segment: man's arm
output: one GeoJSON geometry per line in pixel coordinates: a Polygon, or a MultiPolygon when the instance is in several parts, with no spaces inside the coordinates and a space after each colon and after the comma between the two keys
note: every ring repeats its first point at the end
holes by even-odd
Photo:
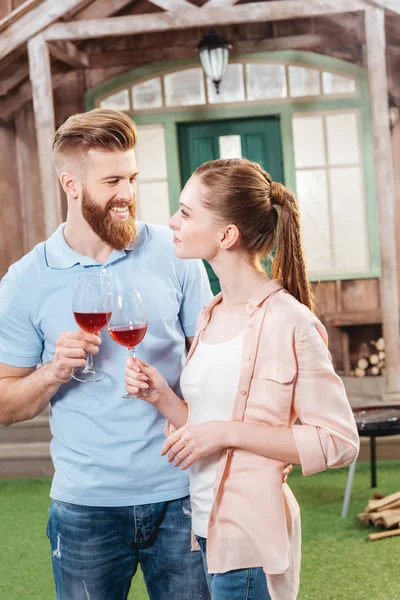
{"type": "Polygon", "coordinates": [[[56,351],[52,361],[37,369],[33,367],[16,367],[0,363],[0,425],[8,426],[15,422],[32,419],[44,409],[62,384],[67,382],[71,379],[74,368],[86,365],[87,352],[98,353],[101,340],[99,336],[84,333],[80,330],[62,333],[56,344],[56,351]]]}
{"type": "Polygon", "coordinates": [[[15,422],[23,421],[32,419],[46,407],[50,400],[61,384],[52,378],[49,363],[38,369],[34,368],[28,368],[14,367],[0,363],[0,425],[4,426],[8,426],[15,422]]]}

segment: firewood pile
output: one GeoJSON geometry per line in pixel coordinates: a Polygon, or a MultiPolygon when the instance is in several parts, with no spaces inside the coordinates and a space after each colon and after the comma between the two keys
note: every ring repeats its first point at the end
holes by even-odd
{"type": "Polygon", "coordinates": [[[400,535],[400,492],[397,492],[385,497],[376,494],[373,498],[369,500],[364,512],[357,515],[358,519],[368,525],[373,525],[377,527],[387,529],[384,531],[373,533],[368,535],[368,540],[372,541],[400,535]]]}
{"type": "Polygon", "coordinates": [[[362,356],[359,358],[355,367],[350,373],[351,376],[359,377],[385,375],[385,358],[386,360],[385,343],[384,338],[379,338],[377,341],[371,340],[369,344],[363,344],[362,356]]]}

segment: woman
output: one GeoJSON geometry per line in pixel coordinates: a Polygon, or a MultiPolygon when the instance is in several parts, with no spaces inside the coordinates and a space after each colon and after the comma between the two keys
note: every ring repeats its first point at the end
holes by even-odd
{"type": "Polygon", "coordinates": [[[168,420],[168,438],[162,450],[175,465],[190,470],[193,531],[201,547],[212,600],[291,600],[297,598],[300,566],[300,521],[298,505],[287,484],[282,485],[282,471],[287,462],[301,464],[304,475],[350,464],[356,459],[359,447],[357,430],[342,382],[333,370],[324,327],[312,312],[312,302],[301,244],[298,205],[293,194],[256,164],[243,158],[206,162],[196,170],[181,194],[180,211],[171,218],[177,257],[208,260],[219,278],[222,291],[203,310],[181,379],[184,402],[171,391],[163,377],[153,368],[140,361],[129,361],[126,376],[127,391],[153,404],[168,420]],[[276,246],[272,281],[262,268],[262,262],[276,246]],[[145,396],[149,387],[153,394],[145,396]]]}

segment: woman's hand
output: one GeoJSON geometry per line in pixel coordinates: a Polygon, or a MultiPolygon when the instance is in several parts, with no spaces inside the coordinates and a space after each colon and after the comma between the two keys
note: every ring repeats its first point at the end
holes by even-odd
{"type": "Polygon", "coordinates": [[[127,357],[126,361],[127,367],[125,370],[125,383],[128,394],[138,397],[156,406],[170,391],[167,381],[164,378],[155,368],[138,358],[134,359],[127,357]]]}
{"type": "Polygon", "coordinates": [[[220,451],[229,446],[227,441],[228,435],[229,422],[221,421],[210,421],[205,423],[195,424],[187,424],[179,429],[167,439],[162,448],[161,452],[162,456],[168,453],[168,458],[169,462],[174,461],[174,466],[178,466],[185,460],[185,464],[181,467],[181,471],[187,469],[197,460],[208,456],[220,451]]]}
{"type": "Polygon", "coordinates": [[[282,473],[283,483],[286,483],[287,481],[288,476],[292,473],[293,469],[293,465],[289,463],[287,463],[284,468],[282,473]]]}

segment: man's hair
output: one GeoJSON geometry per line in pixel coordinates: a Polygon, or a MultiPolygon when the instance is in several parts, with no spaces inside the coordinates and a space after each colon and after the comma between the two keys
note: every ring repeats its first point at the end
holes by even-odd
{"type": "Polygon", "coordinates": [[[85,156],[89,150],[98,150],[108,152],[116,151],[123,152],[133,149],[136,143],[137,135],[135,124],[126,114],[120,111],[101,108],[70,116],[57,130],[53,142],[53,161],[59,175],[66,165],[77,163],[82,166],[85,156]]]}

